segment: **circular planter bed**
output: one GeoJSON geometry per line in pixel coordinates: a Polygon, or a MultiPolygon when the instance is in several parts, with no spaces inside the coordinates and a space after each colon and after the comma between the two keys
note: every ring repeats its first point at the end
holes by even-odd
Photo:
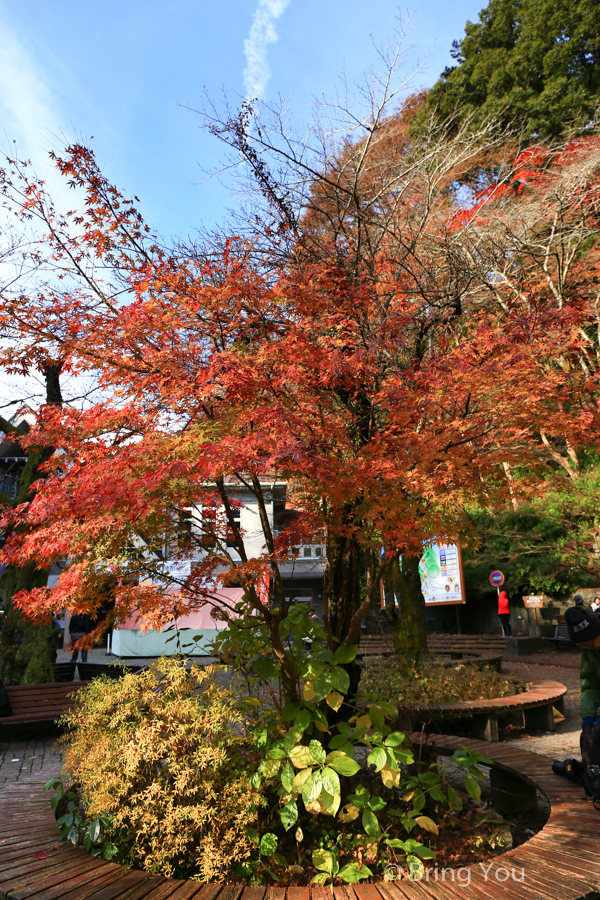
{"type": "Polygon", "coordinates": [[[526,727],[532,730],[553,731],[555,726],[553,709],[564,712],[564,699],[567,689],[563,683],[551,681],[533,682],[527,692],[490,700],[399,704],[400,715],[415,723],[423,723],[472,716],[474,733],[477,737],[487,741],[498,741],[498,718],[511,712],[520,711],[524,713],[526,727]]]}
{"type": "MultiPolygon", "coordinates": [[[[420,879],[356,885],[333,889],[336,900],[411,900],[464,898],[474,900],[512,897],[516,900],[578,900],[596,895],[600,881],[600,857],[597,852],[596,832],[600,818],[579,787],[553,774],[548,759],[507,745],[490,747],[482,742],[440,735],[428,744],[430,750],[446,756],[464,744],[493,758],[492,789],[502,793],[510,804],[534,804],[539,791],[551,806],[547,824],[526,843],[487,862],[459,869],[431,867],[420,879]]],[[[54,815],[42,790],[43,779],[38,775],[4,787],[0,792],[0,820],[4,823],[0,840],[0,896],[12,900],[41,897],[45,900],[121,900],[300,900],[324,900],[331,897],[329,890],[321,887],[246,887],[242,884],[206,884],[173,880],[126,869],[89,856],[83,850],[57,845],[54,815]]]]}

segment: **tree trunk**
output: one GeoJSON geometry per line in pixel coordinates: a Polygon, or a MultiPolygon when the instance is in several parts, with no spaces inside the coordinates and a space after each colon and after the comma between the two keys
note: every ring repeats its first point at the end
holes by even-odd
{"type": "Polygon", "coordinates": [[[384,572],[384,592],[386,613],[392,636],[394,650],[401,669],[406,674],[418,664],[420,660],[427,652],[427,641],[424,598],[422,592],[418,567],[419,557],[403,557],[401,561],[397,558],[384,572]]]}
{"type": "MultiPolygon", "coordinates": [[[[12,603],[13,596],[20,591],[45,586],[48,578],[49,569],[40,570],[31,565],[21,568],[9,564],[0,575],[0,596],[5,612],[5,619],[0,642],[0,681],[7,685],[45,683],[55,681],[52,667],[51,626],[36,624],[21,613],[12,603]]],[[[42,450],[29,449],[27,462],[20,476],[17,499],[13,500],[5,496],[1,498],[5,504],[15,506],[27,501],[32,483],[40,477],[39,466],[54,452],[52,447],[42,450]]],[[[48,404],[62,405],[59,377],[61,368],[60,364],[51,364],[44,369],[48,404]]],[[[8,440],[17,439],[21,433],[3,419],[0,425],[8,435],[8,440]]]]}
{"type": "Polygon", "coordinates": [[[18,568],[12,565],[6,567],[0,577],[0,595],[6,614],[0,642],[0,681],[6,685],[19,685],[47,683],[54,681],[51,659],[51,645],[52,631],[50,625],[42,626],[34,623],[12,605],[12,597],[20,590],[43,586],[47,583],[48,571],[35,570],[33,566],[18,568]]]}
{"type": "MultiPolygon", "coordinates": [[[[351,536],[337,538],[328,542],[327,552],[326,591],[328,598],[329,621],[332,635],[335,640],[333,649],[339,646],[338,641],[342,642],[348,633],[353,616],[361,604],[361,554],[357,540],[351,536]]],[[[350,678],[349,698],[355,696],[358,690],[362,670],[356,661],[344,666],[350,678]]]]}

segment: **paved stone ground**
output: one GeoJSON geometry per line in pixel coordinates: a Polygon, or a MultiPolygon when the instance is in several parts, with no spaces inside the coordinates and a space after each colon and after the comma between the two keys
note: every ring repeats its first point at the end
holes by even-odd
{"type": "Polygon", "coordinates": [[[59,773],[61,761],[55,739],[43,739],[35,739],[0,743],[0,790],[4,784],[15,782],[24,777],[43,771],[45,776],[49,779],[59,773]]]}
{"type": "Polygon", "coordinates": [[[504,658],[502,662],[502,672],[523,681],[544,680],[558,681],[566,685],[568,690],[565,700],[565,720],[558,722],[555,732],[541,732],[526,734],[523,729],[505,729],[502,734],[502,739],[524,749],[547,756],[553,760],[579,756],[579,738],[581,730],[579,669],[579,656],[575,657],[576,667],[570,661],[568,665],[562,665],[562,655],[551,656],[552,665],[542,665],[538,658],[534,662],[527,657],[515,658],[504,658]]]}

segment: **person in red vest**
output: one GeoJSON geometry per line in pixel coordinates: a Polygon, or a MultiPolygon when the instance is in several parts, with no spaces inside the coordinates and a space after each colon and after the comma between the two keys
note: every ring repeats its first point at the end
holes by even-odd
{"type": "Polygon", "coordinates": [[[512,634],[510,623],[510,617],[509,600],[506,591],[503,590],[499,592],[498,601],[498,613],[502,626],[504,637],[510,637],[512,634]]]}

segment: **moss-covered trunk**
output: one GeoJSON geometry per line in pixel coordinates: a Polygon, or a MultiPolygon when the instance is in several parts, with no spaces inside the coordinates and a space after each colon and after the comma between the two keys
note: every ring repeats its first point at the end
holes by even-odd
{"type": "Polygon", "coordinates": [[[6,615],[0,643],[0,680],[6,685],[47,683],[54,681],[51,659],[51,626],[38,625],[26,617],[12,605],[12,598],[18,591],[46,585],[48,571],[35,571],[31,565],[23,569],[8,565],[0,575],[0,596],[6,615]]]}
{"type": "MultiPolygon", "coordinates": [[[[12,598],[20,591],[47,585],[49,570],[40,570],[31,565],[20,568],[9,564],[0,575],[0,596],[5,612],[5,619],[0,642],[0,680],[7,685],[54,682],[52,664],[51,625],[38,625],[23,615],[13,604],[12,598]]],[[[28,501],[32,483],[40,477],[39,465],[51,456],[53,448],[30,449],[27,453],[27,461],[20,475],[16,500],[0,493],[0,503],[13,507],[28,501]]],[[[46,382],[48,404],[62,405],[59,379],[61,364],[48,364],[43,372],[46,382]]],[[[0,427],[7,436],[7,440],[17,442],[27,429],[17,430],[13,424],[0,417],[0,427]]]]}
{"type": "Polygon", "coordinates": [[[427,653],[427,640],[424,598],[422,592],[419,571],[419,558],[415,556],[395,560],[386,570],[384,576],[384,586],[385,608],[393,642],[394,650],[400,666],[407,673],[418,664],[419,660],[427,653]]]}

